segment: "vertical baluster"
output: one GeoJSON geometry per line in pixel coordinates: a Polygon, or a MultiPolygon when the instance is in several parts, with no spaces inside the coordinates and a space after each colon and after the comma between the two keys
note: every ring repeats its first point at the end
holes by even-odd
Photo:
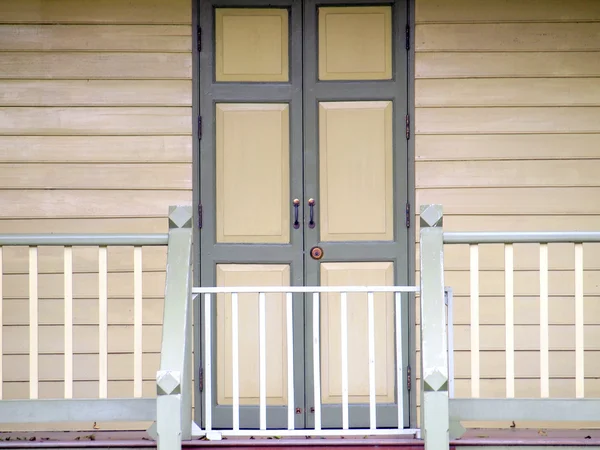
{"type": "Polygon", "coordinates": [[[239,340],[238,301],[238,293],[232,293],[231,298],[232,344],[232,393],[233,397],[232,401],[233,427],[233,431],[239,431],[240,406],[239,389],[239,340]]]}
{"type": "Polygon", "coordinates": [[[67,245],[64,249],[64,319],[65,326],[64,331],[64,343],[65,347],[64,356],[65,383],[64,388],[64,396],[68,399],[72,398],[73,394],[73,255],[73,248],[67,245]]]}
{"type": "Polygon", "coordinates": [[[506,398],[514,398],[515,392],[514,346],[514,278],[513,274],[514,264],[513,244],[506,244],[504,248],[505,250],[505,318],[506,366],[506,398]]]}
{"type": "Polygon", "coordinates": [[[204,296],[204,346],[205,358],[203,362],[204,368],[204,383],[205,409],[204,413],[205,419],[205,425],[206,431],[212,431],[212,346],[211,326],[212,328],[211,294],[207,293],[204,296]]]}
{"type": "Polygon", "coordinates": [[[319,293],[313,293],[313,322],[312,326],[313,340],[313,373],[314,401],[314,426],[316,431],[321,430],[321,382],[320,359],[320,297],[319,293]]]}
{"type": "Polygon", "coordinates": [[[369,395],[370,429],[374,430],[377,428],[376,421],[376,400],[375,357],[375,332],[374,309],[374,296],[373,292],[368,292],[367,297],[368,333],[369,372],[369,395]]]}
{"type": "Polygon", "coordinates": [[[29,247],[29,311],[30,315],[29,319],[30,339],[30,399],[38,399],[38,380],[39,376],[38,369],[38,305],[38,251],[37,247],[29,247]]]}
{"type": "Polygon", "coordinates": [[[107,398],[108,376],[108,366],[107,362],[108,356],[108,328],[107,305],[108,301],[107,288],[107,247],[99,247],[99,398],[107,398]]]}
{"type": "Polygon", "coordinates": [[[583,261],[583,243],[575,243],[575,331],[576,335],[575,337],[576,343],[575,347],[576,369],[576,398],[584,398],[584,300],[583,261]]]}
{"type": "Polygon", "coordinates": [[[0,245],[0,400],[4,399],[3,398],[3,336],[3,249],[0,245]]]}
{"type": "Polygon", "coordinates": [[[348,375],[348,334],[347,311],[347,293],[342,291],[340,302],[341,338],[341,346],[342,394],[342,426],[345,431],[349,428],[349,398],[348,375]]]}
{"type": "Polygon", "coordinates": [[[295,404],[294,381],[294,348],[293,335],[294,331],[293,324],[293,298],[292,293],[286,293],[286,333],[287,355],[287,380],[288,402],[288,429],[291,430],[295,429],[295,404]]]}
{"type": "Polygon", "coordinates": [[[403,329],[402,324],[402,312],[401,293],[397,291],[394,295],[395,299],[395,328],[396,370],[397,401],[398,407],[398,429],[404,428],[404,412],[403,408],[404,404],[404,396],[402,370],[403,363],[402,332],[403,329]]]}
{"type": "Polygon", "coordinates": [[[259,394],[260,398],[259,402],[260,430],[266,430],[266,368],[266,297],[265,293],[259,293],[259,394]]]}
{"type": "Polygon", "coordinates": [[[541,377],[540,381],[541,393],[541,397],[545,398],[549,397],[549,316],[548,293],[548,244],[540,243],[540,253],[540,371],[541,377]]]}
{"type": "Polygon", "coordinates": [[[142,397],[143,344],[143,298],[142,294],[143,290],[143,258],[142,247],[134,247],[134,397],[142,397]]]}
{"type": "Polygon", "coordinates": [[[480,362],[479,345],[480,347],[479,336],[479,249],[477,244],[470,244],[470,290],[471,348],[471,397],[478,398],[480,394],[480,362]]]}

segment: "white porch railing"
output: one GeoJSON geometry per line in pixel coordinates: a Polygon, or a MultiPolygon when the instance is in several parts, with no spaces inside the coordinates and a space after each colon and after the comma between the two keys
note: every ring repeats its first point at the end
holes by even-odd
{"type": "Polygon", "coordinates": [[[322,436],[357,435],[388,435],[415,434],[416,430],[404,429],[403,388],[405,375],[403,371],[402,302],[409,299],[409,293],[418,292],[419,288],[412,286],[331,286],[327,287],[295,286],[276,287],[272,286],[257,287],[194,287],[192,292],[201,296],[204,318],[211,318],[213,314],[213,295],[228,294],[231,307],[232,372],[232,428],[213,430],[212,415],[214,393],[212,389],[213,384],[212,371],[214,338],[210,320],[204,320],[203,337],[204,384],[204,431],[211,439],[218,439],[222,436],[322,436]],[[321,306],[321,297],[323,293],[340,295],[341,389],[341,412],[342,428],[322,429],[320,316],[321,306]],[[395,378],[397,389],[397,428],[377,428],[377,417],[375,343],[375,293],[385,293],[394,294],[395,378]],[[364,293],[367,300],[369,397],[369,428],[350,428],[350,417],[348,374],[348,294],[364,293]],[[269,429],[267,425],[267,395],[266,380],[267,376],[266,343],[266,296],[270,293],[285,294],[287,395],[287,405],[282,408],[282,414],[287,414],[287,429],[269,429]],[[246,429],[240,425],[239,322],[239,294],[249,294],[258,295],[259,339],[259,403],[257,413],[259,417],[259,429],[246,429]],[[314,428],[295,429],[294,348],[293,294],[303,294],[312,304],[312,337],[313,372],[312,377],[314,396],[314,428]]]}
{"type": "MultiPolygon", "coordinates": [[[[84,422],[151,421],[156,418],[155,398],[142,398],[142,312],[143,308],[142,277],[143,248],[150,246],[167,246],[168,234],[116,234],[112,235],[90,234],[50,234],[28,235],[0,235],[0,352],[0,423],[9,424],[61,422],[84,422]],[[108,293],[109,279],[108,250],[116,247],[130,247],[133,255],[133,321],[133,391],[125,398],[108,398],[109,375],[108,320],[108,293]],[[74,264],[73,248],[97,248],[98,325],[98,352],[98,390],[96,398],[91,391],[88,398],[74,398],[75,372],[85,368],[76,366],[74,359],[74,305],[78,300],[74,294],[74,277],[81,276],[81,268],[74,264]],[[54,291],[63,288],[63,341],[64,351],[56,357],[62,356],[64,375],[62,380],[52,377],[53,382],[62,381],[64,386],[62,398],[40,398],[40,357],[49,351],[40,351],[40,318],[40,301],[47,301],[49,295],[44,289],[54,291]],[[16,341],[12,330],[24,326],[28,327],[29,345],[27,357],[29,365],[29,375],[27,380],[21,379],[17,381],[28,383],[28,397],[14,400],[15,392],[3,392],[2,388],[6,381],[3,376],[9,365],[2,366],[2,362],[8,355],[3,351],[10,340],[16,341]],[[6,266],[15,266],[19,261],[5,261],[4,257],[14,246],[27,249],[27,281],[22,283],[12,279],[21,277],[22,273],[5,273],[6,266]],[[40,267],[50,264],[39,256],[39,247],[54,247],[62,252],[62,273],[45,273],[40,267]],[[24,291],[28,291],[26,312],[11,308],[11,316],[2,315],[8,301],[19,301],[24,291]],[[40,285],[40,277],[62,275],[62,283],[52,287],[47,283],[40,285]],[[5,321],[13,322],[15,314],[29,317],[26,323],[4,325],[5,321]],[[3,286],[2,281],[7,281],[9,277],[13,278],[3,286]],[[7,295],[20,298],[7,299],[7,295]]],[[[11,387],[20,383],[12,379],[11,387]]],[[[90,270],[88,261],[85,270],[90,270]]]]}

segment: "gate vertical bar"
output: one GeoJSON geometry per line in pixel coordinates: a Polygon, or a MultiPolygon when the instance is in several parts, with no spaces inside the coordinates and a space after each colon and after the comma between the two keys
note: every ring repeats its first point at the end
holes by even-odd
{"type": "Polygon", "coordinates": [[[441,205],[422,205],[420,212],[420,268],[421,280],[420,284],[421,318],[421,361],[422,397],[421,428],[426,450],[448,450],[449,444],[448,364],[444,288],[443,243],[443,213],[441,205]]]}

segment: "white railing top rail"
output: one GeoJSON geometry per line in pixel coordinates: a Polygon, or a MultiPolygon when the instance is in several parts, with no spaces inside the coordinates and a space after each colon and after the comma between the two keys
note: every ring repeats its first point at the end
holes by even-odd
{"type": "Polygon", "coordinates": [[[555,231],[553,232],[443,232],[443,239],[445,244],[491,244],[536,243],[585,243],[600,242],[600,231],[555,231]]]}
{"type": "Polygon", "coordinates": [[[195,287],[191,290],[193,294],[227,294],[234,293],[238,294],[245,293],[339,293],[343,292],[352,293],[410,293],[419,292],[420,287],[414,286],[258,286],[254,287],[244,286],[238,287],[195,287]]]}
{"type": "Polygon", "coordinates": [[[168,233],[144,234],[94,234],[90,233],[62,234],[49,233],[47,234],[0,234],[0,246],[163,246],[168,244],[168,233]]]}

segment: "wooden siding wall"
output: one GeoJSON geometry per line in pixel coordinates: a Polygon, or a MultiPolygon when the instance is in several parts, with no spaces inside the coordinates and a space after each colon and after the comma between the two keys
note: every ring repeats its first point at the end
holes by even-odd
{"type": "MultiPolygon", "coordinates": [[[[168,205],[191,202],[192,177],[191,162],[192,133],[191,4],[189,0],[4,0],[0,1],[0,227],[0,233],[27,232],[166,232],[168,205]]],[[[27,249],[4,249],[4,324],[3,398],[28,398],[29,389],[28,274],[27,249]]],[[[133,396],[133,250],[129,249],[109,249],[109,332],[109,397],[133,396]]],[[[98,395],[98,312],[97,251],[93,249],[74,249],[74,305],[75,397],[94,397],[98,395]]],[[[62,249],[40,249],[39,346],[40,398],[61,398],[63,393],[62,249]]],[[[144,307],[143,358],[144,395],[153,396],[155,375],[159,360],[166,253],[164,248],[144,249],[144,307]]]]}
{"type": "MultiPolygon", "coordinates": [[[[445,229],[456,231],[561,230],[600,230],[600,19],[600,2],[593,0],[516,0],[494,1],[460,0],[416,0],[416,183],[418,204],[441,203],[445,207],[445,229]]],[[[573,245],[550,245],[550,397],[575,397],[574,270],[573,245]]],[[[480,325],[481,397],[505,397],[504,256],[502,245],[480,247],[480,325]]],[[[539,257],[537,245],[515,245],[515,345],[516,397],[540,397],[539,364],[539,257]]],[[[456,397],[471,397],[470,371],[469,246],[446,247],[446,284],[455,289],[455,355],[456,397]]],[[[585,396],[600,397],[600,282],[600,246],[585,245],[585,396]]]]}

